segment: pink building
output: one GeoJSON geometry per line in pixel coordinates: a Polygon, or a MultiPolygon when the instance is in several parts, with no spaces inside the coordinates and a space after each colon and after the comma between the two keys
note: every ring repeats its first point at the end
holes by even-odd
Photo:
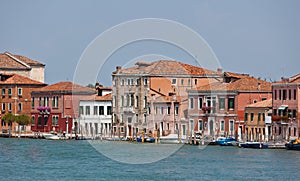
{"type": "Polygon", "coordinates": [[[274,139],[278,141],[283,140],[288,140],[293,139],[300,136],[299,133],[299,122],[300,118],[299,114],[300,106],[300,101],[299,97],[300,93],[300,74],[297,75],[290,78],[282,78],[281,82],[272,83],[273,101],[273,114],[272,118],[274,139]]]}
{"type": "Polygon", "coordinates": [[[66,131],[67,125],[69,132],[78,125],[73,125],[73,119],[78,118],[79,114],[79,101],[91,95],[95,94],[95,90],[90,88],[78,85],[71,82],[61,82],[54,84],[32,91],[31,95],[32,97],[31,113],[32,121],[32,131],[48,132],[52,131],[57,132],[61,132],[66,131]]]}

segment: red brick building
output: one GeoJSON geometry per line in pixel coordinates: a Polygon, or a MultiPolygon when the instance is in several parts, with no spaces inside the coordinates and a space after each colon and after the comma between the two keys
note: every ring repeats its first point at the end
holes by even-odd
{"type": "Polygon", "coordinates": [[[31,93],[32,97],[32,105],[31,110],[32,126],[31,128],[33,131],[48,132],[52,131],[57,132],[61,132],[66,131],[67,125],[69,132],[74,128],[73,119],[79,118],[79,101],[84,99],[89,96],[95,94],[95,90],[90,88],[75,84],[71,82],[58,82],[60,83],[53,84],[34,91],[31,93]]]}
{"type": "MultiPolygon", "coordinates": [[[[31,106],[31,91],[33,91],[39,88],[46,86],[46,84],[31,79],[26,77],[15,74],[8,75],[6,74],[0,74],[1,101],[1,117],[8,113],[11,113],[15,115],[24,114],[30,116],[31,106]]],[[[9,126],[8,124],[1,120],[0,129],[1,130],[5,132],[8,130],[9,126]]],[[[12,123],[12,131],[16,130],[15,129],[16,123],[12,123]]],[[[31,129],[27,129],[28,132],[31,129]]]]}
{"type": "Polygon", "coordinates": [[[300,130],[299,132],[300,124],[300,118],[299,114],[300,108],[300,101],[299,97],[300,93],[300,74],[297,75],[290,78],[282,78],[281,82],[272,83],[273,101],[273,114],[272,119],[274,139],[278,141],[282,140],[283,141],[288,141],[295,138],[300,136],[300,130]]]}
{"type": "Polygon", "coordinates": [[[192,89],[188,90],[189,107],[188,111],[190,126],[190,130],[200,132],[212,139],[221,136],[233,136],[239,139],[243,139],[244,127],[244,109],[247,105],[271,98],[272,97],[271,90],[271,84],[267,82],[257,79],[246,74],[240,74],[225,72],[224,75],[223,80],[218,82],[212,83],[192,89]]]}

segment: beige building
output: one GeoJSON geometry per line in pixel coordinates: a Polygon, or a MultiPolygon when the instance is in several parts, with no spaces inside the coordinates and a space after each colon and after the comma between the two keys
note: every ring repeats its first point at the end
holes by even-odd
{"type": "Polygon", "coordinates": [[[8,52],[7,52],[0,54],[0,73],[3,74],[15,74],[23,76],[31,79],[36,81],[44,83],[44,71],[45,65],[37,61],[31,59],[24,56],[18,55],[14,55],[8,52]]]}
{"type": "Polygon", "coordinates": [[[188,99],[186,90],[194,88],[200,85],[204,85],[221,80],[221,70],[218,72],[208,70],[198,67],[171,60],[162,60],[150,63],[137,62],[134,67],[123,69],[117,67],[116,71],[112,73],[113,85],[112,91],[113,121],[113,135],[123,137],[139,136],[143,131],[150,136],[154,130],[159,130],[161,136],[172,134],[179,134],[183,136],[187,135],[189,121],[187,113],[188,109],[188,99]]]}

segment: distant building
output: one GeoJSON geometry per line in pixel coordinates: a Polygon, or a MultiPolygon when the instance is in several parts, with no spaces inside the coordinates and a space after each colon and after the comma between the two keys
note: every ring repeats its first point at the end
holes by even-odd
{"type": "Polygon", "coordinates": [[[106,87],[96,86],[97,94],[89,96],[82,100],[80,100],[79,107],[79,117],[76,121],[78,126],[76,131],[78,134],[78,136],[93,137],[101,136],[103,137],[107,137],[111,135],[112,113],[112,103],[111,88],[106,87]]]}
{"type": "MultiPolygon", "coordinates": [[[[24,114],[30,116],[31,106],[31,91],[38,89],[47,85],[45,84],[20,75],[14,74],[0,74],[0,78],[1,100],[1,118],[3,118],[7,113],[11,113],[15,115],[24,114]]],[[[0,130],[4,131],[5,132],[8,130],[9,126],[2,119],[1,121],[0,130]]],[[[14,127],[18,124],[14,123],[12,125],[13,131],[17,129],[14,127]]],[[[26,129],[26,131],[30,131],[30,127],[29,129],[26,129]]]]}
{"type": "Polygon", "coordinates": [[[132,67],[125,69],[121,69],[121,67],[117,67],[116,71],[112,73],[113,86],[112,90],[113,108],[113,135],[118,136],[124,136],[133,137],[138,136],[143,132],[150,136],[154,130],[159,130],[161,135],[176,134],[183,136],[187,135],[189,121],[187,113],[188,105],[188,99],[186,90],[194,88],[200,85],[204,85],[210,82],[215,82],[222,77],[220,73],[213,71],[175,61],[167,60],[162,60],[151,63],[138,62],[132,67]]]}
{"type": "Polygon", "coordinates": [[[267,142],[271,140],[272,140],[272,122],[271,118],[272,114],[272,99],[268,99],[263,101],[248,105],[245,108],[245,119],[244,117],[245,125],[245,141],[254,141],[267,142]]]}
{"type": "Polygon", "coordinates": [[[247,105],[268,99],[272,97],[271,92],[271,83],[257,79],[246,74],[241,74],[225,72],[222,80],[204,85],[200,85],[195,88],[188,90],[189,107],[188,111],[190,126],[190,130],[199,132],[203,134],[208,138],[215,139],[219,136],[230,136],[235,137],[240,140],[243,139],[244,127],[244,109],[247,105]]]}
{"type": "Polygon", "coordinates": [[[52,131],[56,132],[60,132],[67,131],[67,124],[69,134],[77,125],[73,124],[73,119],[78,119],[79,115],[79,101],[91,96],[95,94],[95,90],[91,88],[86,87],[70,82],[60,82],[55,84],[54,84],[32,91],[31,95],[32,97],[31,111],[32,123],[32,131],[48,132],[52,131]]]}
{"type": "Polygon", "coordinates": [[[14,55],[8,52],[7,52],[0,54],[0,73],[5,74],[15,74],[19,75],[44,83],[44,71],[45,65],[37,61],[31,59],[24,56],[18,55],[14,55]]]}
{"type": "Polygon", "coordinates": [[[300,113],[299,115],[300,109],[300,103],[299,99],[300,91],[300,73],[290,78],[282,78],[281,82],[272,83],[273,99],[273,114],[272,118],[273,122],[273,127],[274,139],[278,141],[283,140],[288,140],[293,139],[300,136],[300,113]]]}

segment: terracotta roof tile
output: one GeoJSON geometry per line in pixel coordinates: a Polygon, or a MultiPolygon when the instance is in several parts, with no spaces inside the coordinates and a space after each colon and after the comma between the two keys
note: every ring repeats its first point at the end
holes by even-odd
{"type": "Polygon", "coordinates": [[[26,85],[24,84],[29,85],[33,85],[31,84],[40,85],[47,85],[41,82],[39,82],[23,76],[15,74],[7,75],[9,74],[2,74],[0,75],[2,78],[0,79],[4,81],[0,81],[0,84],[4,85],[19,84],[26,85]]]}
{"type": "Polygon", "coordinates": [[[17,55],[13,55],[8,52],[6,52],[1,54],[0,55],[0,68],[8,68],[12,69],[13,68],[24,69],[28,69],[33,65],[38,65],[43,66],[45,65],[41,63],[34,60],[28,58],[24,56],[17,55]]]}
{"type": "Polygon", "coordinates": [[[224,72],[224,76],[230,77],[241,78],[245,77],[249,77],[249,74],[234,73],[232,72],[224,72]]]}
{"type": "Polygon", "coordinates": [[[272,107],[272,99],[269,99],[262,101],[252,104],[245,106],[248,107],[258,107],[262,108],[267,107],[272,107]]]}
{"type": "Polygon", "coordinates": [[[96,94],[92,94],[94,95],[87,96],[81,99],[83,101],[112,101],[112,94],[110,93],[111,94],[107,94],[103,96],[99,96],[96,94]]]}
{"type": "Polygon", "coordinates": [[[36,90],[33,92],[46,92],[57,91],[74,92],[80,92],[95,93],[95,89],[94,89],[87,87],[76,84],[72,82],[60,82],[50,85],[44,87],[36,90]]]}
{"type": "Polygon", "coordinates": [[[122,70],[118,73],[123,74],[137,74],[158,75],[199,75],[203,76],[208,75],[217,75],[218,73],[214,71],[209,70],[195,66],[187,64],[172,60],[161,60],[150,63],[136,62],[136,66],[122,70]]]}

